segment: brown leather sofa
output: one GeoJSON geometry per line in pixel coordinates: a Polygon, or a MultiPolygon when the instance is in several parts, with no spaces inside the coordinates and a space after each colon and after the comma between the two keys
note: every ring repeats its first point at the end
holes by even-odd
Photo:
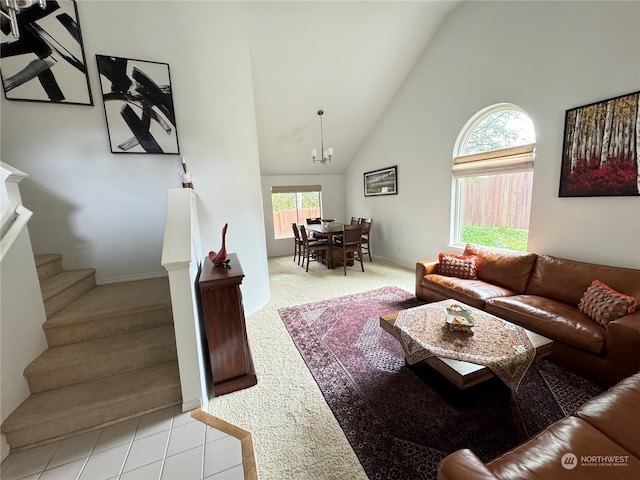
{"type": "Polygon", "coordinates": [[[438,466],[438,480],[498,480],[515,479],[538,480],[570,479],[591,480],[626,480],[640,478],[640,416],[637,412],[640,399],[640,373],[624,380],[609,390],[587,402],[573,414],[551,425],[524,443],[485,464],[469,449],[458,450],[443,459],[438,466]]]}
{"type": "Polygon", "coordinates": [[[478,256],[477,281],[438,274],[438,259],[418,261],[416,265],[416,297],[431,302],[452,298],[490,313],[554,340],[551,359],[572,371],[601,385],[608,387],[640,370],[640,310],[611,322],[605,328],[578,310],[578,304],[583,294],[594,280],[599,280],[618,292],[634,297],[640,306],[640,270],[593,264],[531,253],[513,252],[467,245],[464,254],[478,256]]]}

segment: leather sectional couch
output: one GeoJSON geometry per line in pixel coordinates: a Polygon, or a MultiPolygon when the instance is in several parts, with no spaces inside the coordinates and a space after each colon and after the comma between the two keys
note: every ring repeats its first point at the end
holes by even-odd
{"type": "Polygon", "coordinates": [[[418,261],[416,265],[416,297],[431,302],[452,298],[490,313],[554,340],[551,359],[570,370],[603,386],[608,387],[640,370],[640,306],[636,312],[609,322],[605,328],[579,310],[578,305],[584,293],[596,279],[618,292],[633,297],[640,304],[640,270],[587,263],[532,253],[513,252],[467,245],[463,256],[477,256],[477,280],[439,274],[438,259],[418,261]]]}
{"type": "Polygon", "coordinates": [[[569,479],[590,480],[626,480],[640,478],[640,416],[637,412],[640,399],[640,373],[624,380],[609,390],[587,402],[572,415],[556,422],[522,444],[485,464],[470,450],[466,449],[456,451],[443,459],[438,466],[438,480],[497,480],[516,479],[539,480],[569,479]]]}

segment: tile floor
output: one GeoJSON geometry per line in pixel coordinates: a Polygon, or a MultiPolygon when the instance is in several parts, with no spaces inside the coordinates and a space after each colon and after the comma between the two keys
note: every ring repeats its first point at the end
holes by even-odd
{"type": "Polygon", "coordinates": [[[10,454],[2,463],[0,477],[4,480],[225,480],[244,480],[240,440],[191,418],[190,412],[181,412],[179,406],[166,409],[47,445],[10,454]]]}

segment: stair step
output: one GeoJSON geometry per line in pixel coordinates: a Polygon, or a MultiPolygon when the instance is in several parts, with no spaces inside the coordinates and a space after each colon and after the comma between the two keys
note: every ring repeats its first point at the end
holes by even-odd
{"type": "Polygon", "coordinates": [[[172,313],[168,277],[152,279],[97,286],[74,302],[48,319],[43,325],[49,346],[53,347],[131,332],[164,325],[172,324],[172,313]]]}
{"type": "Polygon", "coordinates": [[[24,374],[27,379],[32,394],[101,378],[177,359],[177,355],[173,325],[167,325],[146,330],[51,348],[47,349],[25,368],[24,374]]]}
{"type": "Polygon", "coordinates": [[[37,445],[65,438],[72,435],[99,428],[130,418],[175,405],[181,403],[181,393],[177,361],[172,361],[150,367],[45,392],[31,395],[3,422],[1,430],[13,450],[37,445]]]}
{"type": "Polygon", "coordinates": [[[34,256],[39,281],[47,279],[61,272],[62,270],[62,255],[58,254],[43,254],[34,256]]]}
{"type": "Polygon", "coordinates": [[[41,281],[41,289],[47,318],[52,316],[96,286],[95,277],[95,269],[77,269],[75,270],[63,271],[53,276],[41,281]]]}

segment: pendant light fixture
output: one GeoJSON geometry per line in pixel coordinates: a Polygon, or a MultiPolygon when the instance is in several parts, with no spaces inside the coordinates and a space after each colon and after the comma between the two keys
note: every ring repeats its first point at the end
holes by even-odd
{"type": "Polygon", "coordinates": [[[317,114],[320,118],[321,147],[321,155],[322,156],[318,157],[318,152],[315,148],[311,150],[311,155],[313,163],[317,163],[325,164],[330,163],[333,155],[333,148],[324,149],[323,128],[322,117],[325,112],[321,109],[317,111],[317,114]]]}
{"type": "Polygon", "coordinates": [[[17,15],[21,9],[29,8],[37,3],[42,9],[46,9],[46,0],[0,0],[0,15],[8,20],[12,34],[15,39],[19,39],[20,35],[17,20],[17,15]]]}

